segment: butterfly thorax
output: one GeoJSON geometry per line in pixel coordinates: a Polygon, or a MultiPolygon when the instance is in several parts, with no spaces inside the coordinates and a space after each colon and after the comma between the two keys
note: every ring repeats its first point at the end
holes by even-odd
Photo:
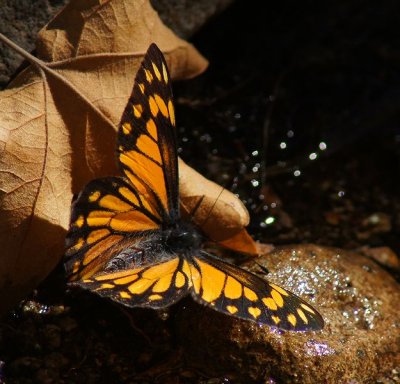
{"type": "Polygon", "coordinates": [[[179,220],[174,225],[163,230],[163,241],[167,249],[173,253],[184,252],[190,251],[192,249],[199,249],[202,241],[202,237],[200,233],[194,226],[189,223],[179,220]]]}

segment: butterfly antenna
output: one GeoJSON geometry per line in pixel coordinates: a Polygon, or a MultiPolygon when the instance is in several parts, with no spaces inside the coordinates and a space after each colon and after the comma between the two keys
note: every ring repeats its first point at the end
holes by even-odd
{"type": "MultiPolygon", "coordinates": [[[[209,211],[207,216],[204,220],[200,225],[201,226],[205,225],[205,224],[211,216],[211,214],[215,206],[218,201],[218,200],[222,194],[225,188],[223,187],[221,187],[221,190],[214,202],[209,211]]],[[[203,197],[204,199],[204,196],[203,197]]]]}
{"type": "Polygon", "coordinates": [[[196,212],[200,206],[205,197],[205,195],[202,195],[193,208],[189,214],[190,218],[190,221],[193,222],[193,219],[196,212]]]}
{"type": "MultiPolygon", "coordinates": [[[[193,208],[190,212],[189,214],[190,218],[190,221],[193,222],[194,220],[195,213],[196,213],[203,201],[205,197],[205,195],[202,195],[193,208]]],[[[202,226],[207,222],[211,215],[211,213],[215,206],[224,189],[224,187],[220,187],[222,188],[220,193],[218,195],[209,211],[207,216],[203,222],[197,225],[202,226]]]]}
{"type": "Polygon", "coordinates": [[[275,83],[274,88],[272,94],[269,99],[269,106],[266,113],[262,129],[262,137],[261,160],[261,190],[265,189],[267,182],[267,155],[269,142],[270,128],[273,114],[280,88],[281,88],[281,83],[286,73],[281,73],[275,83]]]}

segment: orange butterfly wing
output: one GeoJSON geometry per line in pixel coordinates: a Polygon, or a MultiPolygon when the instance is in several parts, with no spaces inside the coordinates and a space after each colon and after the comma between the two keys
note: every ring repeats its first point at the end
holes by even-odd
{"type": "Polygon", "coordinates": [[[113,177],[95,180],[88,184],[72,204],[70,226],[66,240],[65,267],[71,281],[86,279],[103,270],[112,258],[119,256],[124,248],[131,247],[133,253],[143,237],[162,231],[162,226],[175,222],[179,215],[178,194],[178,169],[177,160],[174,110],[172,102],[172,93],[167,66],[163,57],[156,45],[151,44],[137,73],[132,93],[121,119],[117,142],[118,163],[126,177],[113,177]]]}
{"type": "Polygon", "coordinates": [[[202,252],[192,258],[191,270],[192,290],[192,296],[195,300],[220,312],[240,318],[255,321],[286,330],[303,331],[323,329],[324,324],[322,316],[308,304],[298,296],[243,269],[202,252]]]}
{"type": "Polygon", "coordinates": [[[189,279],[189,265],[186,260],[178,256],[161,261],[159,253],[155,259],[149,262],[152,259],[150,255],[146,255],[146,260],[142,265],[135,267],[121,268],[117,266],[116,270],[103,271],[92,276],[91,278],[78,281],[77,285],[95,292],[102,296],[108,297],[129,307],[149,307],[156,309],[168,307],[187,295],[191,282],[189,279]]]}
{"type": "Polygon", "coordinates": [[[153,43],[148,50],[137,74],[131,96],[122,116],[120,131],[118,135],[117,149],[119,161],[123,171],[136,190],[142,194],[150,195],[150,201],[160,213],[165,224],[173,222],[179,217],[178,186],[178,166],[176,148],[175,115],[172,97],[172,91],[167,67],[163,55],[153,43]]]}
{"type": "MultiPolygon", "coordinates": [[[[72,206],[71,222],[69,231],[66,240],[65,267],[71,280],[83,279],[92,275],[103,268],[109,260],[126,246],[126,240],[129,235],[142,233],[158,230],[160,225],[160,218],[144,196],[139,194],[126,182],[121,178],[111,178],[100,179],[90,182],[80,194],[72,206]]],[[[139,240],[141,236],[137,236],[130,239],[133,244],[139,240]]]]}

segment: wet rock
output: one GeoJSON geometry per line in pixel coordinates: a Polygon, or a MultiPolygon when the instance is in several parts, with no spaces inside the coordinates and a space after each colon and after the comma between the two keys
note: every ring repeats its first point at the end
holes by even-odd
{"type": "Polygon", "coordinates": [[[400,259],[394,251],[388,247],[376,247],[372,248],[366,247],[362,247],[359,251],[366,256],[371,258],[383,266],[391,269],[396,271],[400,271],[400,259]]]}
{"type": "MultiPolygon", "coordinates": [[[[219,375],[243,382],[304,383],[367,383],[391,377],[393,371],[400,363],[400,286],[391,275],[378,266],[375,262],[358,254],[338,249],[320,247],[313,245],[297,245],[299,246],[277,248],[269,254],[257,259],[257,263],[267,268],[270,272],[268,279],[287,288],[307,300],[320,311],[325,321],[325,328],[319,332],[286,332],[249,322],[234,319],[188,301],[179,314],[177,327],[188,363],[212,377],[219,375]]],[[[255,262],[250,262],[247,267],[254,272],[261,270],[255,262]]]]}
{"type": "Polygon", "coordinates": [[[49,369],[56,371],[61,371],[68,363],[68,359],[60,353],[56,352],[51,352],[53,353],[50,353],[45,356],[44,363],[46,368],[49,369]]]}
{"type": "Polygon", "coordinates": [[[52,349],[56,349],[60,347],[61,345],[61,334],[60,329],[61,328],[56,325],[52,324],[48,324],[44,326],[43,334],[44,340],[46,347],[52,349]]]}
{"type": "Polygon", "coordinates": [[[74,318],[70,317],[65,317],[67,318],[63,318],[60,322],[60,327],[61,327],[63,332],[68,333],[74,331],[78,326],[77,322],[74,318]]]}
{"type": "Polygon", "coordinates": [[[36,371],[40,368],[42,364],[42,360],[39,358],[27,356],[23,356],[13,361],[10,365],[8,369],[12,372],[18,372],[26,375],[31,374],[36,371]]]}
{"type": "Polygon", "coordinates": [[[43,304],[34,300],[28,300],[24,302],[23,301],[22,307],[21,309],[23,313],[30,313],[35,314],[39,316],[44,315],[57,315],[62,313],[66,310],[65,309],[63,305],[49,305],[43,304]]]}
{"type": "Polygon", "coordinates": [[[357,237],[361,240],[366,240],[370,238],[374,235],[377,234],[390,232],[392,228],[391,221],[391,217],[387,214],[379,212],[371,215],[367,217],[361,222],[361,226],[357,233],[357,237]]]}
{"type": "Polygon", "coordinates": [[[42,369],[41,369],[37,372],[36,377],[38,383],[47,384],[52,384],[60,381],[59,375],[57,371],[50,369],[44,368],[42,369]]]}

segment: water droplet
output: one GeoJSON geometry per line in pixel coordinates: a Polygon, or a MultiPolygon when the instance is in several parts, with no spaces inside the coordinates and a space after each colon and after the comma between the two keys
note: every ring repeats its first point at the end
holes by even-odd
{"type": "Polygon", "coordinates": [[[275,218],[271,216],[269,217],[268,217],[264,220],[265,224],[269,225],[275,222],[275,218]]]}
{"type": "Polygon", "coordinates": [[[317,158],[317,154],[314,152],[310,154],[309,157],[310,160],[315,160],[317,158]]]}
{"type": "Polygon", "coordinates": [[[259,181],[255,179],[253,179],[252,178],[251,183],[253,187],[257,187],[259,185],[259,181]]]}

